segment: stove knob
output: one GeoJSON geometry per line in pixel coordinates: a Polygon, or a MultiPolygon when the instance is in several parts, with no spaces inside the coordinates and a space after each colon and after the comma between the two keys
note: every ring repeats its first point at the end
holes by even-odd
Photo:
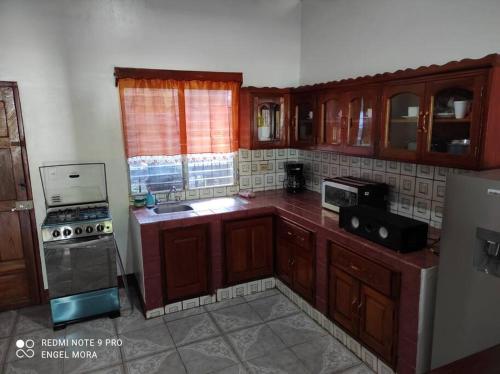
{"type": "Polygon", "coordinates": [[[93,227],[91,226],[87,226],[85,230],[87,234],[88,232],[89,234],[93,232],[93,227]]]}
{"type": "Polygon", "coordinates": [[[96,227],[96,228],[98,232],[102,232],[104,229],[104,225],[100,224],[99,223],[96,227]]]}
{"type": "Polygon", "coordinates": [[[63,231],[63,235],[65,236],[67,236],[71,235],[72,231],[73,230],[66,228],[68,229],[64,229],[63,231]]]}
{"type": "Polygon", "coordinates": [[[81,227],[77,227],[76,229],[75,227],[75,234],[80,235],[82,233],[82,229],[81,227]]]}
{"type": "Polygon", "coordinates": [[[59,230],[55,230],[52,232],[52,236],[55,238],[56,238],[60,236],[60,232],[59,230]]]}

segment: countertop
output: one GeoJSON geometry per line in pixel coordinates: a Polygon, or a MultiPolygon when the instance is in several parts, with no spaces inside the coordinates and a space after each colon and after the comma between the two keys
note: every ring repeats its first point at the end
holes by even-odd
{"type": "MultiPolygon", "coordinates": [[[[414,267],[422,269],[438,266],[439,257],[432,252],[429,247],[422,250],[404,254],[392,250],[347,232],[338,226],[338,215],[321,207],[321,195],[315,192],[305,191],[299,194],[290,194],[281,189],[275,191],[257,192],[255,198],[246,199],[238,196],[179,202],[179,204],[187,204],[192,206],[195,210],[165,214],[156,214],[152,209],[131,207],[130,209],[140,225],[158,224],[168,222],[170,227],[178,221],[179,225],[185,226],[190,221],[204,221],[203,217],[209,221],[216,218],[229,219],[243,217],[256,214],[277,214],[289,219],[293,219],[307,228],[316,231],[320,230],[330,237],[338,238],[340,243],[347,243],[359,247],[361,251],[369,253],[371,257],[382,257],[414,267]]],[[[429,228],[429,244],[434,243],[439,236],[439,230],[429,228]]]]}

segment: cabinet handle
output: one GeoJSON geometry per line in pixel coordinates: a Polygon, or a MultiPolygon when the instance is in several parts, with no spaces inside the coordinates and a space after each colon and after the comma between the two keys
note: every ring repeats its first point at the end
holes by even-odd
{"type": "Polygon", "coordinates": [[[362,299],[358,306],[358,311],[360,311],[362,309],[363,305],[363,301],[362,299]]]}
{"type": "Polygon", "coordinates": [[[291,231],[289,231],[287,232],[288,236],[292,236],[293,235],[291,231]]]}
{"type": "Polygon", "coordinates": [[[295,261],[292,257],[291,262],[291,266],[294,266],[295,262],[295,261]]]}
{"type": "Polygon", "coordinates": [[[423,122],[422,131],[425,133],[427,133],[427,125],[429,112],[426,112],[423,117],[423,122]]]}
{"type": "Polygon", "coordinates": [[[350,264],[350,268],[355,271],[360,271],[360,269],[356,266],[352,264],[350,264]]]}

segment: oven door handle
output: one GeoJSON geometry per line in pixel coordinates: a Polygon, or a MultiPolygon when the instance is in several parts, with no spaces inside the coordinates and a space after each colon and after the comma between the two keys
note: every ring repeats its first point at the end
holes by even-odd
{"type": "MultiPolygon", "coordinates": [[[[107,236],[102,236],[95,239],[95,237],[87,240],[83,238],[81,239],[75,239],[78,241],[74,241],[68,242],[63,240],[49,243],[44,243],[44,248],[51,249],[60,247],[67,248],[73,248],[92,245],[102,243],[106,241],[114,240],[114,235],[105,235],[107,236]]],[[[73,239],[68,239],[71,240],[73,239]]]]}

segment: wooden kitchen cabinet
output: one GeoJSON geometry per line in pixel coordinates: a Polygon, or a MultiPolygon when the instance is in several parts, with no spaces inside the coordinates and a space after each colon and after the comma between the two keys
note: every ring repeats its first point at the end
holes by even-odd
{"type": "Polygon", "coordinates": [[[273,272],[273,220],[272,216],[263,217],[224,222],[225,260],[225,277],[226,285],[231,285],[265,277],[272,276],[273,272]]]}
{"type": "Polygon", "coordinates": [[[292,116],[290,134],[290,145],[294,147],[305,147],[314,146],[317,142],[316,138],[317,134],[316,118],[317,112],[316,102],[317,96],[315,92],[302,92],[292,94],[292,116]]]}
{"type": "Polygon", "coordinates": [[[239,126],[240,138],[240,147],[246,149],[259,149],[282,148],[288,146],[290,96],[289,89],[245,87],[240,90],[239,126]]]}
{"type": "Polygon", "coordinates": [[[354,337],[372,350],[386,362],[394,367],[396,362],[397,342],[397,331],[398,321],[397,314],[399,299],[400,274],[391,270],[331,242],[330,249],[329,282],[329,308],[328,313],[331,318],[354,337]]]}
{"type": "Polygon", "coordinates": [[[382,98],[384,110],[382,116],[380,157],[408,161],[428,163],[438,165],[467,168],[476,168],[480,161],[481,117],[486,78],[483,70],[455,75],[442,75],[438,77],[429,78],[422,82],[411,82],[393,85],[388,83],[384,88],[382,98]],[[460,101],[464,109],[462,113],[459,106],[460,101]]]}
{"type": "Polygon", "coordinates": [[[306,300],[314,304],[315,252],[312,237],[312,233],[293,223],[284,219],[279,219],[277,226],[276,267],[276,273],[279,279],[289,286],[306,300]]]}
{"type": "Polygon", "coordinates": [[[365,87],[342,91],[336,90],[327,90],[322,92],[319,96],[319,101],[318,105],[319,111],[318,130],[318,148],[335,151],[348,154],[369,156],[374,154],[374,150],[377,132],[379,108],[379,89],[376,87],[365,87]]]}
{"type": "Polygon", "coordinates": [[[209,293],[208,270],[208,260],[209,256],[208,245],[208,229],[206,225],[193,226],[163,231],[162,235],[163,239],[163,252],[165,273],[166,297],[167,302],[203,295],[209,293]]]}

